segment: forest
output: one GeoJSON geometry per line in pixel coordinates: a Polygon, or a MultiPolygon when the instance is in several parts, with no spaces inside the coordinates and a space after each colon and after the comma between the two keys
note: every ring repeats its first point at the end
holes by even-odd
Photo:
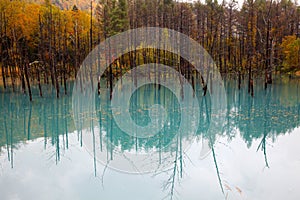
{"type": "MultiPolygon", "coordinates": [[[[74,5],[68,8],[52,3],[48,0],[41,2],[35,2],[19,0],[0,0],[0,52],[1,56],[0,65],[1,86],[4,91],[21,92],[27,94],[32,101],[32,85],[37,85],[39,89],[39,95],[43,97],[42,84],[50,84],[55,89],[57,98],[68,93],[67,82],[74,80],[82,62],[91,50],[101,42],[114,35],[130,29],[141,27],[162,27],[178,31],[187,35],[202,45],[213,58],[222,75],[237,78],[239,90],[242,80],[247,80],[248,92],[253,95],[253,83],[257,77],[264,79],[264,88],[272,83],[274,75],[285,74],[292,78],[300,75],[300,42],[299,35],[300,7],[295,3],[289,0],[245,0],[241,6],[234,0],[220,2],[213,0],[199,1],[191,3],[171,0],[107,0],[91,1],[84,10],[74,5]]],[[[193,68],[184,60],[170,53],[153,49],[146,49],[141,52],[133,51],[116,59],[106,72],[107,86],[111,86],[114,80],[135,66],[155,61],[156,62],[175,66],[180,65],[181,73],[189,79],[193,74],[193,68]],[[180,60],[174,64],[173,60],[180,60]]],[[[206,85],[202,79],[203,89],[206,85]]]]}

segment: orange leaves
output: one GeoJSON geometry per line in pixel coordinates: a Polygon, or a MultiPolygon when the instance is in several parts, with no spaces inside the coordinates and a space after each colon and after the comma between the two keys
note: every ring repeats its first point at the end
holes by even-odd
{"type": "Polygon", "coordinates": [[[90,18],[89,13],[84,12],[79,10],[75,12],[71,10],[62,10],[52,5],[43,5],[32,3],[27,3],[23,1],[7,1],[3,0],[0,4],[0,10],[5,13],[6,21],[7,22],[6,26],[8,36],[13,37],[17,40],[24,37],[28,40],[32,40],[34,36],[36,36],[39,30],[39,15],[44,16],[49,10],[49,6],[52,6],[53,19],[57,25],[59,17],[61,22],[66,29],[67,27],[67,32],[70,33],[74,30],[75,22],[77,25],[78,31],[85,35],[89,32],[89,26],[90,18]]]}
{"type": "Polygon", "coordinates": [[[23,18],[23,25],[22,29],[24,36],[28,39],[34,35],[34,33],[38,31],[38,26],[39,14],[40,6],[36,4],[26,4],[24,11],[22,14],[23,18]]]}
{"type": "Polygon", "coordinates": [[[7,30],[12,30],[7,33],[7,34],[11,36],[15,37],[16,41],[22,37],[26,37],[26,39],[30,39],[31,36],[34,35],[34,32],[37,31],[38,23],[38,17],[39,11],[41,6],[33,3],[29,4],[26,3],[21,1],[13,1],[9,2],[6,2],[3,12],[5,12],[7,23],[7,30]]]}
{"type": "Polygon", "coordinates": [[[295,35],[291,35],[293,36],[288,36],[284,37],[283,41],[281,45],[282,51],[284,55],[284,66],[287,68],[291,68],[296,67],[297,69],[300,65],[300,40],[298,37],[297,39],[295,35]]]}

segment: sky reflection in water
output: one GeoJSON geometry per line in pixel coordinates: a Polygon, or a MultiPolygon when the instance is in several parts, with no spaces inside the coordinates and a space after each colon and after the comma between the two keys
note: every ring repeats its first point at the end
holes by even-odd
{"type": "MultiPolygon", "coordinates": [[[[300,183],[300,144],[299,113],[300,109],[298,80],[277,80],[273,86],[265,92],[261,86],[256,87],[254,99],[250,97],[245,90],[237,91],[235,81],[225,81],[225,87],[227,91],[228,107],[223,133],[219,133],[217,139],[212,139],[204,134],[207,128],[209,112],[209,99],[201,99],[202,113],[199,129],[196,136],[184,139],[190,143],[183,155],[177,157],[177,163],[169,162],[166,172],[135,175],[120,172],[106,167],[100,162],[95,162],[92,151],[85,146],[81,139],[83,134],[91,131],[90,127],[83,127],[82,131],[75,131],[69,96],[57,100],[46,97],[42,99],[37,99],[30,105],[22,95],[6,93],[1,95],[0,140],[0,199],[150,199],[176,198],[180,199],[243,199],[300,199],[300,193],[297,187],[300,183]],[[214,145],[211,153],[204,159],[200,159],[201,137],[208,137],[214,145]]],[[[104,137],[110,139],[108,146],[103,139],[103,146],[110,147],[113,153],[117,147],[124,151],[135,151],[153,149],[153,145],[158,145],[157,140],[146,143],[139,142],[137,147],[134,139],[122,134],[113,123],[109,114],[109,105],[107,110],[101,112],[101,123],[93,125],[95,132],[100,129],[104,137]]],[[[139,101],[132,111],[140,110],[139,115],[132,114],[134,120],[142,124],[147,122],[147,111],[143,110],[143,95],[149,96],[151,92],[142,87],[138,95],[139,101]]],[[[171,136],[178,122],[175,99],[169,114],[171,120],[169,128],[165,130],[165,141],[171,136]]],[[[99,104],[104,108],[108,101],[108,94],[99,100],[99,104]]],[[[176,149],[172,148],[162,149],[175,158],[176,149]]],[[[167,93],[168,101],[173,100],[172,95],[167,93]]]]}

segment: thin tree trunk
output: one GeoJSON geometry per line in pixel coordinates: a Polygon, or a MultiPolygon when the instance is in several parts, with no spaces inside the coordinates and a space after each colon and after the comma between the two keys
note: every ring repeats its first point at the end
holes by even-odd
{"type": "Polygon", "coordinates": [[[14,93],[15,91],[15,82],[13,69],[11,65],[9,66],[11,81],[12,85],[12,89],[14,93]]]}
{"type": "Polygon", "coordinates": [[[2,59],[2,55],[1,57],[1,62],[2,68],[2,72],[3,86],[5,90],[6,88],[6,83],[5,70],[4,65],[2,59]]]}
{"type": "Polygon", "coordinates": [[[40,69],[38,67],[41,65],[37,64],[36,64],[37,78],[38,82],[39,92],[40,97],[42,97],[43,96],[42,91],[40,80],[40,69]]]}
{"type": "Polygon", "coordinates": [[[26,61],[25,64],[24,69],[25,73],[25,77],[27,85],[29,96],[31,102],[32,100],[32,95],[30,83],[28,74],[28,70],[29,64],[28,66],[28,61],[26,61]]]}

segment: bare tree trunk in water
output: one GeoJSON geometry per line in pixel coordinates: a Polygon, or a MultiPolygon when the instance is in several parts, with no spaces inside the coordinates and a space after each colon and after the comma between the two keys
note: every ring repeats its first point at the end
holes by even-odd
{"type": "Polygon", "coordinates": [[[207,82],[206,84],[202,75],[199,77],[201,77],[201,81],[203,88],[203,96],[206,96],[207,90],[207,82]]]}
{"type": "Polygon", "coordinates": [[[253,31],[255,26],[254,23],[254,2],[255,1],[251,0],[250,5],[251,3],[250,14],[250,33],[251,33],[249,37],[250,41],[250,52],[248,54],[248,60],[250,61],[249,68],[249,72],[248,77],[249,75],[248,86],[248,93],[252,92],[251,93],[252,98],[253,96],[253,87],[252,70],[252,60],[254,53],[255,55],[254,50],[255,47],[254,42],[255,38],[254,31],[253,31]]]}
{"type": "Polygon", "coordinates": [[[52,6],[50,6],[50,15],[48,21],[48,28],[49,38],[50,36],[49,41],[49,52],[50,58],[49,62],[51,78],[51,82],[54,87],[55,87],[54,68],[53,70],[54,65],[53,67],[53,61],[52,44],[52,22],[53,24],[52,17],[52,6]]]}
{"type": "Polygon", "coordinates": [[[24,68],[24,64],[20,62],[18,65],[19,67],[20,65],[20,70],[19,68],[20,72],[20,79],[21,83],[22,93],[25,94],[26,92],[26,85],[25,81],[24,68]]]}
{"type": "Polygon", "coordinates": [[[12,66],[9,66],[11,80],[13,93],[14,91],[15,93],[15,83],[14,72],[12,66]]]}
{"type": "Polygon", "coordinates": [[[239,42],[239,53],[240,51],[239,58],[239,64],[238,79],[238,88],[240,91],[241,87],[241,75],[242,61],[242,49],[243,51],[242,44],[242,39],[240,39],[239,42]]]}
{"type": "Polygon", "coordinates": [[[254,94],[254,91],[253,80],[252,78],[250,82],[251,86],[251,95],[253,98],[254,94]]]}
{"type": "MultiPolygon", "coordinates": [[[[53,32],[52,31],[52,28],[51,31],[52,34],[53,33],[53,44],[54,53],[51,49],[51,60],[53,77],[55,82],[53,84],[55,85],[56,91],[56,97],[59,98],[59,91],[60,93],[59,86],[58,77],[57,68],[57,64],[58,62],[56,60],[56,53],[57,55],[56,48],[56,26],[54,24],[53,28],[53,32]]],[[[52,9],[51,11],[51,23],[52,21],[52,9]]],[[[52,35],[51,38],[52,40],[52,35]]],[[[51,40],[50,43],[51,45],[51,40]]]]}
{"type": "Polygon", "coordinates": [[[195,77],[194,79],[195,72],[193,72],[191,76],[192,85],[193,91],[193,97],[195,97],[195,79],[194,81],[195,77]]]}
{"type": "MultiPolygon", "coordinates": [[[[3,57],[2,40],[1,39],[0,48],[1,61],[0,59],[1,64],[1,68],[3,84],[4,89],[6,89],[6,85],[5,74],[4,68],[3,57]]],[[[0,38],[2,39],[3,35],[2,23],[3,25],[4,23],[3,24],[2,12],[0,15],[0,38]]]]}
{"type": "Polygon", "coordinates": [[[67,92],[66,79],[66,55],[67,48],[66,50],[67,44],[67,36],[66,31],[67,27],[66,24],[66,20],[65,22],[65,26],[64,35],[64,48],[63,59],[62,57],[63,61],[63,73],[64,89],[64,93],[66,96],[67,92]]]}
{"type": "Polygon", "coordinates": [[[252,98],[254,95],[253,86],[252,71],[252,60],[250,60],[249,69],[248,74],[249,72],[248,77],[248,93],[251,93],[252,98]]]}
{"type": "Polygon", "coordinates": [[[272,48],[272,39],[270,37],[270,32],[272,28],[271,20],[270,19],[271,9],[273,1],[274,0],[271,0],[270,3],[267,16],[267,27],[266,44],[266,60],[265,77],[265,89],[267,89],[267,85],[270,84],[272,84],[272,69],[271,71],[272,64],[271,60],[272,48]]]}
{"type": "MultiPolygon", "coordinates": [[[[97,61],[97,77],[98,75],[97,81],[98,79],[97,84],[97,90],[99,96],[101,91],[101,86],[100,79],[101,81],[100,72],[100,58],[98,58],[97,61]]],[[[99,42],[101,41],[100,34],[99,32],[98,34],[98,42],[99,42]]],[[[98,57],[100,54],[100,50],[98,47],[98,57]]]]}
{"type": "Polygon", "coordinates": [[[239,68],[238,75],[238,88],[240,91],[241,87],[241,71],[239,68]]]}
{"type": "Polygon", "coordinates": [[[32,100],[32,95],[30,83],[28,73],[28,69],[29,65],[28,62],[28,58],[26,58],[25,65],[24,64],[25,77],[27,85],[29,96],[31,102],[32,100]]]}
{"type": "Polygon", "coordinates": [[[101,83],[100,82],[101,78],[99,74],[98,77],[98,86],[97,84],[98,88],[97,86],[98,90],[97,88],[98,94],[99,95],[100,95],[101,89],[101,83]]]}
{"type": "Polygon", "coordinates": [[[39,90],[40,97],[42,97],[43,96],[42,91],[40,80],[40,68],[39,70],[40,65],[38,64],[36,64],[37,77],[39,90]]]}
{"type": "MultiPolygon", "coordinates": [[[[3,54],[2,43],[0,43],[0,48],[1,62],[0,60],[1,64],[1,70],[2,74],[3,86],[5,90],[6,88],[6,81],[4,64],[3,59],[3,54]]],[[[2,38],[2,24],[0,27],[1,30],[0,31],[0,38],[2,38]]],[[[0,16],[0,21],[1,19],[0,23],[2,23],[2,13],[0,16]]]]}
{"type": "Polygon", "coordinates": [[[109,78],[110,94],[110,101],[112,98],[113,82],[113,77],[112,66],[112,62],[111,57],[112,59],[111,49],[111,45],[109,41],[109,65],[110,63],[109,68],[109,78]]]}

